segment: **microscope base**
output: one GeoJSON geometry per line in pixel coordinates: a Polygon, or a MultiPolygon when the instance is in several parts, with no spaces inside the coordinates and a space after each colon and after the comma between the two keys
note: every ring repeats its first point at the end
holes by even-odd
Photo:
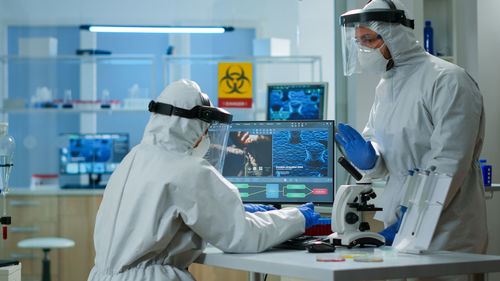
{"type": "Polygon", "coordinates": [[[341,245],[346,247],[351,248],[357,245],[363,247],[366,245],[372,245],[377,247],[381,246],[385,244],[385,238],[381,235],[377,233],[367,231],[363,232],[359,231],[345,233],[341,234],[337,233],[333,233],[329,236],[330,242],[336,245],[341,245]]]}

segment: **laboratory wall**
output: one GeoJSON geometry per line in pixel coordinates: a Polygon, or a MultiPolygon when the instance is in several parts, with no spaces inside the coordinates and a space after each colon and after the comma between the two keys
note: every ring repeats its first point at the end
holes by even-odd
{"type": "Polygon", "coordinates": [[[291,39],[291,55],[317,55],[322,57],[323,80],[330,82],[328,118],[333,119],[334,113],[333,80],[333,18],[331,12],[333,8],[333,2],[325,0],[317,1],[289,1],[285,0],[273,1],[225,1],[221,0],[205,1],[162,1],[158,0],[121,2],[113,1],[79,1],[75,0],[65,1],[53,1],[43,2],[31,0],[19,1],[0,1],[0,26],[11,25],[76,25],[93,23],[104,24],[157,25],[229,25],[238,28],[255,28],[257,38],[277,37],[291,39]]]}
{"type": "MultiPolygon", "coordinates": [[[[482,157],[487,159],[490,164],[493,165],[493,182],[500,183],[500,128],[498,120],[500,120],[500,112],[498,108],[500,104],[500,59],[497,46],[500,44],[500,39],[496,35],[500,27],[500,23],[495,20],[498,16],[498,12],[500,9],[500,2],[495,0],[482,0],[477,2],[477,14],[478,24],[477,28],[478,36],[478,81],[483,95],[486,117],[486,129],[482,157]]],[[[493,195],[493,199],[487,201],[488,214],[489,240],[489,253],[493,254],[500,255],[500,195],[498,192],[493,195]]],[[[500,274],[497,274],[495,280],[500,280],[500,274]]]]}

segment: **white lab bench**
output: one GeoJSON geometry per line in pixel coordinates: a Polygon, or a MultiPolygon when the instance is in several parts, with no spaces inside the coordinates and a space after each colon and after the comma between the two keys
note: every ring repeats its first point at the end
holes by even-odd
{"type": "Polygon", "coordinates": [[[0,281],[21,281],[21,263],[20,263],[16,265],[4,266],[0,267],[0,281]]]}
{"type": "Polygon", "coordinates": [[[485,187],[485,191],[491,191],[495,192],[496,191],[500,191],[500,184],[496,184],[494,183],[490,186],[485,187]]]}
{"type": "Polygon", "coordinates": [[[206,265],[253,272],[270,274],[310,280],[352,281],[357,280],[375,280],[414,277],[457,275],[484,274],[491,272],[500,272],[500,256],[484,255],[442,251],[418,255],[398,253],[391,248],[383,246],[379,248],[338,248],[335,253],[309,253],[304,250],[270,250],[262,253],[250,254],[236,254],[224,253],[213,247],[207,247],[204,253],[194,262],[206,265]],[[382,262],[358,262],[348,256],[373,255],[384,258],[382,262]],[[338,255],[348,255],[345,262],[317,262],[316,257],[327,257],[338,255]]]}
{"type": "Polygon", "coordinates": [[[494,194],[494,192],[496,192],[500,191],[500,184],[496,184],[494,183],[490,186],[485,186],[485,195],[488,200],[493,198],[494,194]]]}

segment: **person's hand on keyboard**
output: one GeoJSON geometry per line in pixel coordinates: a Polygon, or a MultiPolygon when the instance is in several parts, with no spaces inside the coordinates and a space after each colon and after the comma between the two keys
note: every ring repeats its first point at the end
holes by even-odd
{"type": "Polygon", "coordinates": [[[305,227],[306,229],[316,224],[317,224],[318,221],[320,217],[320,214],[314,211],[314,204],[310,202],[309,202],[298,207],[299,211],[304,215],[305,219],[305,227]]]}
{"type": "Polygon", "coordinates": [[[257,212],[264,212],[272,210],[276,210],[276,208],[274,207],[262,204],[244,204],[245,211],[248,212],[252,213],[257,212]]]}

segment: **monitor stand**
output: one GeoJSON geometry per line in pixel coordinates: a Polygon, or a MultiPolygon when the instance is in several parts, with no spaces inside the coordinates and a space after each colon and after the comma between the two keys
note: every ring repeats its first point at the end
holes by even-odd
{"type": "Polygon", "coordinates": [[[107,186],[103,184],[100,184],[102,174],[88,174],[88,179],[89,184],[85,185],[86,184],[67,184],[62,186],[61,188],[64,189],[103,189],[107,186]]]}
{"type": "Polygon", "coordinates": [[[280,203],[272,203],[271,205],[277,209],[280,210],[282,208],[282,204],[280,203]]]}

